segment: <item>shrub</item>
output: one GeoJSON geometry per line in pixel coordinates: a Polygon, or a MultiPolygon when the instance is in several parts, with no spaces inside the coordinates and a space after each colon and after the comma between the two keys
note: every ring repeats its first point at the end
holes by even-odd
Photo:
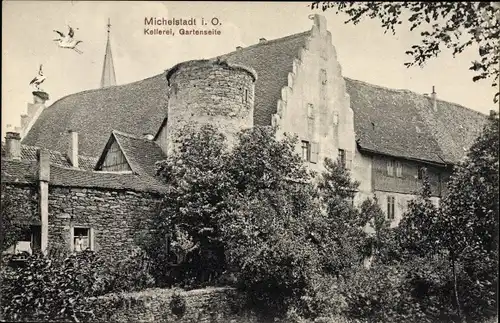
{"type": "Polygon", "coordinates": [[[86,307],[86,297],[99,295],[105,293],[107,286],[106,278],[99,274],[102,267],[102,262],[92,251],[85,251],[75,255],[72,255],[61,261],[38,254],[34,254],[28,258],[23,266],[16,268],[4,268],[2,290],[2,313],[6,319],[18,321],[31,320],[39,321],[58,320],[68,320],[75,321],[92,319],[93,312],[86,307]]]}

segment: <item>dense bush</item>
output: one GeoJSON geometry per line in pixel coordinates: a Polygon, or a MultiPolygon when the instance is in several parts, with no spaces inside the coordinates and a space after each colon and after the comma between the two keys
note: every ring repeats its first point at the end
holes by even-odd
{"type": "Polygon", "coordinates": [[[72,255],[64,259],[49,258],[39,254],[31,255],[23,265],[16,268],[6,267],[2,268],[2,314],[6,319],[18,321],[25,321],[72,320],[70,321],[89,320],[92,316],[92,311],[86,307],[85,297],[99,295],[105,292],[107,287],[107,281],[105,275],[100,275],[100,270],[103,266],[101,261],[93,252],[85,251],[76,255],[72,255]]]}
{"type": "Polygon", "coordinates": [[[2,266],[1,276],[2,280],[2,315],[9,320],[22,321],[28,320],[41,321],[55,320],[86,321],[92,318],[94,314],[87,300],[88,297],[97,296],[112,292],[132,291],[142,289],[153,285],[153,281],[147,266],[148,260],[144,259],[144,255],[138,252],[117,263],[111,263],[90,250],[86,250],[80,253],[65,256],[56,250],[52,250],[47,257],[38,252],[16,266],[2,266]]]}

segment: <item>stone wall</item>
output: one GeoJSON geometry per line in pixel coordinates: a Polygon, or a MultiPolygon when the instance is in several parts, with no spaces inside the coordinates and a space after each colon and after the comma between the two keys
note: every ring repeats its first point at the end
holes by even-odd
{"type": "Polygon", "coordinates": [[[93,249],[111,259],[117,259],[128,255],[131,250],[135,248],[134,242],[140,232],[139,228],[145,228],[146,219],[159,210],[159,196],[149,194],[130,191],[51,186],[49,192],[49,246],[58,246],[70,251],[72,244],[72,233],[74,228],[91,228],[91,237],[93,249]]]}
{"type": "Polygon", "coordinates": [[[169,289],[151,289],[133,293],[111,294],[89,299],[96,314],[97,322],[176,322],[180,323],[195,322],[257,323],[262,321],[258,320],[256,316],[243,309],[245,303],[244,298],[233,289],[229,288],[206,288],[208,289],[175,292],[185,301],[186,306],[183,314],[177,315],[172,312],[171,303],[174,291],[169,289]]]}

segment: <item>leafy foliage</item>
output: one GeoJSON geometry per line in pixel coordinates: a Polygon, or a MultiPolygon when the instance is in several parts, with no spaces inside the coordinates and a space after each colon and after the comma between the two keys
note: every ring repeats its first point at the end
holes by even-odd
{"type": "Polygon", "coordinates": [[[28,227],[17,221],[16,216],[18,210],[14,206],[12,202],[12,197],[8,193],[8,188],[3,182],[1,185],[0,214],[0,263],[1,261],[1,254],[8,248],[14,244],[22,237],[24,232],[28,227]]]}
{"type": "Polygon", "coordinates": [[[91,251],[85,251],[76,255],[72,255],[61,261],[51,259],[40,254],[35,254],[28,258],[24,266],[16,268],[4,267],[2,274],[3,278],[2,289],[2,313],[5,317],[15,321],[32,320],[38,321],[63,320],[77,321],[91,319],[92,313],[86,306],[85,297],[103,294],[106,289],[106,278],[98,273],[103,262],[91,251]]]}
{"type": "MultiPolygon", "coordinates": [[[[493,2],[358,2],[339,2],[333,1],[323,6],[323,10],[334,7],[338,12],[342,12],[351,17],[345,22],[357,24],[365,17],[379,20],[383,29],[395,34],[397,26],[408,23],[409,30],[420,30],[421,42],[412,46],[406,53],[412,57],[412,61],[404,64],[409,67],[415,65],[423,66],[430,59],[439,55],[444,47],[451,50],[454,56],[461,53],[468,47],[478,48],[478,59],[474,61],[469,69],[477,73],[472,80],[492,79],[492,86],[497,90],[499,83],[499,62],[500,46],[498,42],[500,35],[500,4],[493,2]]],[[[311,9],[320,8],[319,1],[312,4],[311,9]]],[[[497,92],[494,99],[497,103],[500,92],[497,92]]]]}
{"type": "Polygon", "coordinates": [[[462,284],[464,309],[467,315],[474,319],[484,316],[488,317],[495,314],[497,305],[498,263],[498,228],[499,164],[498,150],[499,127],[498,114],[491,115],[481,135],[471,147],[466,159],[456,169],[448,184],[449,193],[443,200],[443,215],[440,222],[440,233],[442,245],[449,253],[454,262],[460,262],[463,267],[463,276],[455,278],[462,284]]]}

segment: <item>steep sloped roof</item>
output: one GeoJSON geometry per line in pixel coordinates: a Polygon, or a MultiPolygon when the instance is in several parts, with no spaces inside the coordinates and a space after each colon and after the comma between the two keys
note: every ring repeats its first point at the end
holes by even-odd
{"type": "MultiPolygon", "coordinates": [[[[351,105],[354,111],[356,137],[360,148],[379,153],[414,159],[418,159],[441,163],[455,163],[465,154],[464,145],[467,148],[480,131],[486,116],[453,103],[439,101],[437,112],[433,111],[430,99],[422,95],[405,90],[393,90],[346,78],[347,91],[351,98],[351,105]]],[[[156,133],[166,114],[167,108],[167,86],[164,72],[151,78],[125,85],[83,92],[68,96],[56,102],[44,111],[23,142],[58,150],[65,145],[59,134],[70,128],[80,133],[80,151],[86,155],[98,156],[108,139],[109,132],[113,129],[140,136],[144,133],[156,133]]],[[[231,63],[244,65],[254,69],[258,76],[255,87],[255,100],[254,121],[255,125],[269,125],[273,114],[276,110],[282,87],[286,85],[288,73],[292,70],[293,59],[297,57],[310,31],[264,42],[226,54],[220,57],[231,63]]]]}
{"type": "Polygon", "coordinates": [[[64,151],[66,147],[66,132],[70,129],[79,133],[79,151],[84,155],[99,156],[108,138],[110,132],[114,129],[130,132],[137,135],[145,133],[156,133],[167,112],[167,89],[165,75],[163,73],[147,79],[124,85],[107,87],[102,89],[91,90],[69,95],[55,102],[44,110],[22,142],[25,144],[39,146],[53,150],[64,151]]]}
{"type": "Polygon", "coordinates": [[[257,73],[258,78],[255,84],[254,115],[254,123],[257,125],[270,125],[272,114],[276,113],[278,99],[281,99],[281,89],[288,84],[288,73],[292,71],[293,60],[298,57],[300,49],[305,46],[305,41],[311,32],[307,31],[282,38],[268,41],[237,50],[222,56],[221,59],[225,59],[230,63],[252,67],[257,73]]]}
{"type": "Polygon", "coordinates": [[[351,106],[354,112],[354,119],[356,135],[360,148],[380,153],[412,159],[418,159],[433,162],[455,164],[463,157],[475,138],[479,135],[486,121],[487,116],[459,105],[437,99],[437,107],[434,111],[432,98],[406,90],[396,90],[374,85],[359,81],[346,78],[346,89],[351,99],[351,106]]]}

